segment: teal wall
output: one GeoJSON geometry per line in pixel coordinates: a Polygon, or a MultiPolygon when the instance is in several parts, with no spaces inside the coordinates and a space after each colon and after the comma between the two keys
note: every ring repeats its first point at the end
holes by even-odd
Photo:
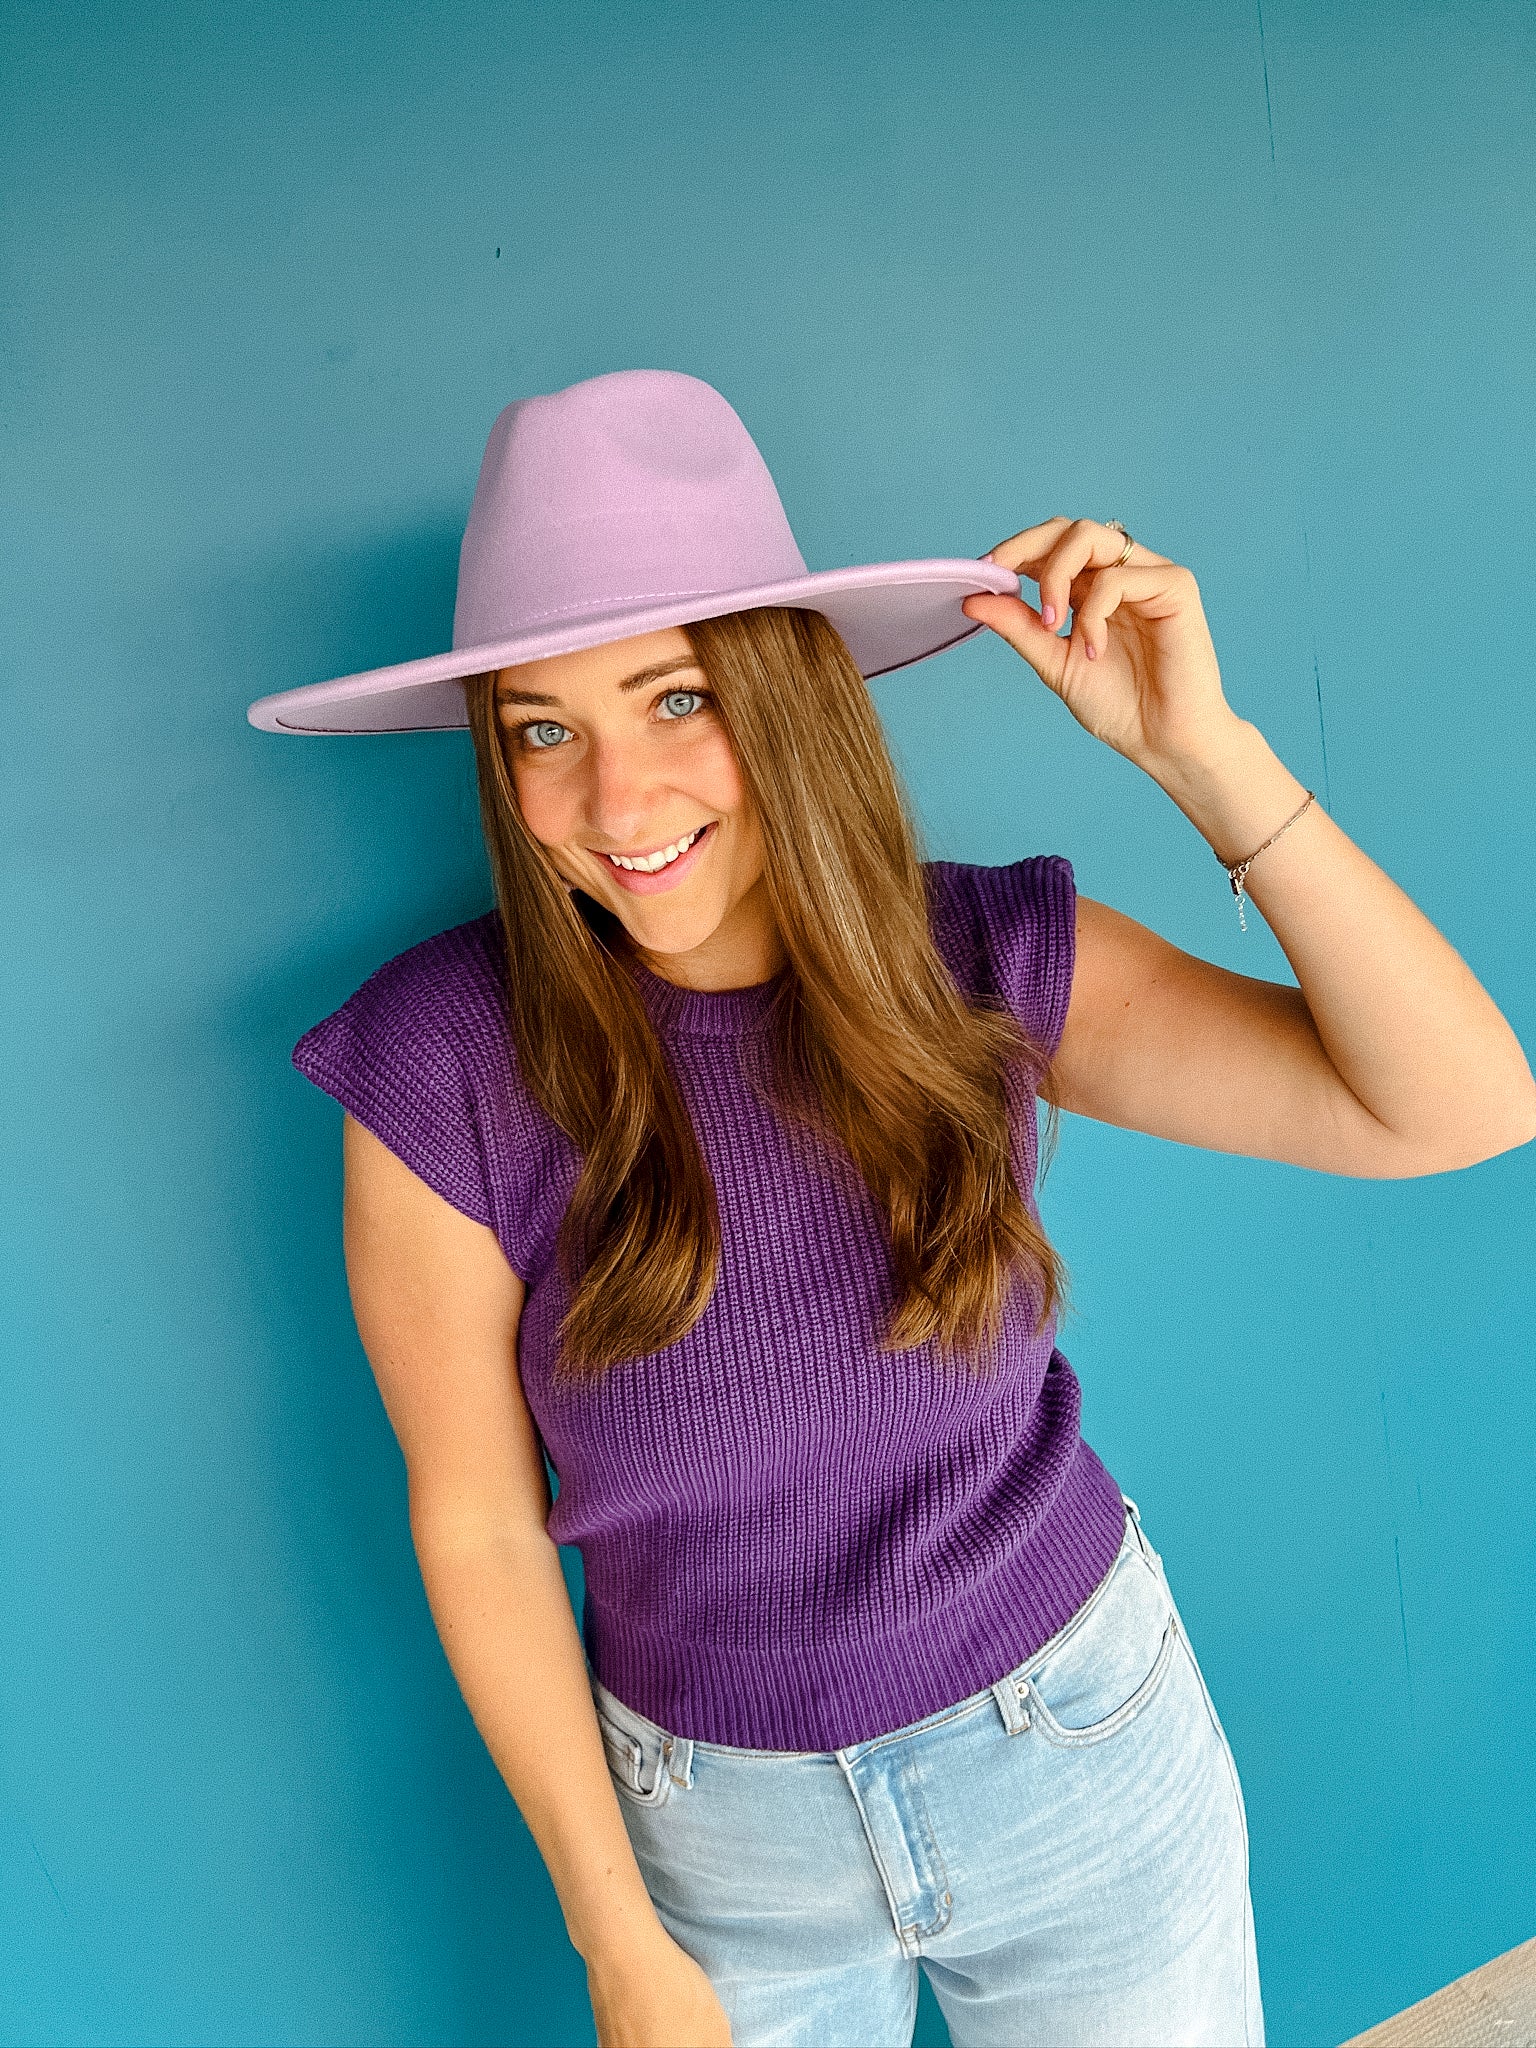
{"type": "MultiPolygon", "coordinates": [[[[1232,701],[1459,947],[1529,1045],[1534,1041],[1531,584],[1535,16],[1520,4],[993,4],[482,4],[29,5],[4,9],[6,768],[7,1355],[0,1474],[6,1648],[0,1721],[0,2036],[13,2043],[590,2043],[583,1977],[541,1863],[473,1730],[436,1643],[408,1544],[401,1466],[350,1319],[339,1246],[339,1111],[288,1067],[291,1042],[391,953],[488,905],[465,735],[284,741],[245,724],[256,695],[446,644],[457,543],[486,429],[504,401],[620,366],[675,366],[724,389],[764,448],[811,564],[972,552],[1056,510],[1115,516],[1199,575],[1232,701]]],[[[1086,1427],[1160,1542],[1246,1777],[1271,2040],[1330,2043],[1536,1931],[1532,1456],[1536,1148],[1420,1183],[1356,1183],[1188,1150],[1068,1118],[1043,1205],[1077,1280],[1065,1345],[1086,1384],[1086,1427]]],[[[1155,786],[1087,737],[1008,649],[972,643],[877,688],[936,854],[982,860],[1066,851],[1084,888],[1224,966],[1288,976],[1261,919],[1243,936],[1212,854],[1155,786]]]]}

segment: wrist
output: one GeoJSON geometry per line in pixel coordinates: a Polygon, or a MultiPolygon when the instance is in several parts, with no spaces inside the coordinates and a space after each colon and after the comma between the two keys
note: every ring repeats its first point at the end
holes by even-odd
{"type": "Polygon", "coordinates": [[[648,1966],[658,1946],[669,1943],[671,1939],[642,1884],[638,1890],[606,1895],[600,1907],[580,1916],[566,1915],[567,1933],[590,1972],[608,1979],[617,1979],[648,1966]]]}
{"type": "Polygon", "coordinates": [[[654,1974],[659,1952],[675,1948],[674,1941],[648,1901],[646,1911],[621,1924],[608,1924],[587,1941],[572,1940],[586,1966],[590,1978],[616,1987],[631,1979],[649,1980],[654,1974]]]}
{"type": "Polygon", "coordinates": [[[1149,754],[1137,759],[1137,764],[1177,802],[1181,795],[1197,796],[1211,781],[1229,775],[1257,745],[1267,747],[1258,726],[1228,710],[1219,722],[1208,726],[1192,746],[1173,754],[1149,754]]]}
{"type": "Polygon", "coordinates": [[[1225,866],[1244,859],[1306,799],[1306,788],[1273,751],[1258,726],[1235,716],[1229,725],[1214,732],[1198,752],[1148,766],[1147,771],[1207,841],[1225,866]]]}

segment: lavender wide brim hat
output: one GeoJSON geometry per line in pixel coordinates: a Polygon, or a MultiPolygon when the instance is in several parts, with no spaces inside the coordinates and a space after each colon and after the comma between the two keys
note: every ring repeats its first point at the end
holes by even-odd
{"type": "Polygon", "coordinates": [[[812,608],[831,620],[866,679],[906,666],[983,630],[960,609],[971,593],[1018,593],[1018,575],[986,559],[928,559],[808,573],[764,460],[735,411],[711,385],[685,374],[636,369],[603,375],[506,406],[492,427],[462,543],[451,651],[264,696],[248,707],[249,722],[274,733],[351,734],[463,727],[467,723],[463,679],[472,675],[735,611],[768,605],[812,608]]]}

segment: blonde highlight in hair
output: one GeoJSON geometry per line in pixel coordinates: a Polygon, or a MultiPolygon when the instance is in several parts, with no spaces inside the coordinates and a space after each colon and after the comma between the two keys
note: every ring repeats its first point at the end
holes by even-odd
{"type": "MultiPolygon", "coordinates": [[[[864,679],[836,630],[817,612],[764,607],[686,626],[729,737],[764,840],[766,887],[791,970],[775,1010],[769,1093],[782,1113],[854,1165],[886,1221],[895,1294],[881,1348],[899,1352],[923,1344],[986,1371],[1013,1287],[1032,1291],[1037,1333],[1066,1303],[1066,1269],[1021,1195],[1012,1163],[1010,1106],[1049,1082],[1049,1061],[1004,1009],[961,992],[932,938],[917,833],[864,679]]],[[[573,1297],[560,1329],[560,1373],[582,1378],[679,1340],[707,1306],[720,1260],[719,1218],[708,1167],[631,971],[620,920],[567,885],[522,820],[496,714],[494,675],[465,683],[483,824],[508,954],[508,1022],[526,1086],[583,1155],[580,1177],[560,1231],[559,1254],[573,1297]]]]}

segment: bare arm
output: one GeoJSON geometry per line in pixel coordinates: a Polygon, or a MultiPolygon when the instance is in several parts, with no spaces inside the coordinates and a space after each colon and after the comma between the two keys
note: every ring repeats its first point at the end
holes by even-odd
{"type": "MultiPolygon", "coordinates": [[[[1359,1177],[1405,1177],[1462,1168],[1536,1137],[1536,1085],[1515,1034],[1463,960],[1409,898],[1315,804],[1254,863],[1245,886],[1286,951],[1300,988],[1236,974],[1192,956],[1093,899],[1079,898],[1075,983],[1056,1063],[1058,1105],[1104,1121],[1193,1144],[1359,1177]]],[[[1240,858],[1294,811],[1306,793],[1250,724],[1233,732],[1230,751],[1164,785],[1225,859],[1240,858]]]]}
{"type": "Polygon", "coordinates": [[[344,1122],[346,1264],[358,1329],[407,1464],[411,1531],[433,1617],[469,1710],[550,1871],[573,1944],[586,1961],[603,2044],[728,2042],[728,2027],[704,1974],[667,1935],[645,1889],[609,1773],[580,1640],[555,1545],[545,1527],[551,1501],[537,1432],[518,1379],[515,1345],[525,1290],[490,1231],[459,1212],[412,1173],[383,1143],[348,1115],[344,1122]]]}
{"type": "MultiPolygon", "coordinates": [[[[1536,1137],[1536,1084],[1514,1033],[1462,959],[1399,887],[1314,803],[1257,857],[1245,883],[1296,972],[1299,989],[1228,972],[1184,953],[1130,920],[1086,899],[1080,904],[1076,976],[1058,1055],[1055,1100],[1081,1114],[1189,1143],[1363,1177],[1406,1177],[1463,1168],[1536,1137]]],[[[1296,812],[1307,794],[1257,730],[1229,706],[1192,572],[1100,522],[1058,516],[1020,531],[991,555],[1039,585],[1039,604],[992,594],[966,598],[963,609],[1011,643],[1087,731],[1152,776],[1228,864],[1245,860],[1296,812]]]]}

